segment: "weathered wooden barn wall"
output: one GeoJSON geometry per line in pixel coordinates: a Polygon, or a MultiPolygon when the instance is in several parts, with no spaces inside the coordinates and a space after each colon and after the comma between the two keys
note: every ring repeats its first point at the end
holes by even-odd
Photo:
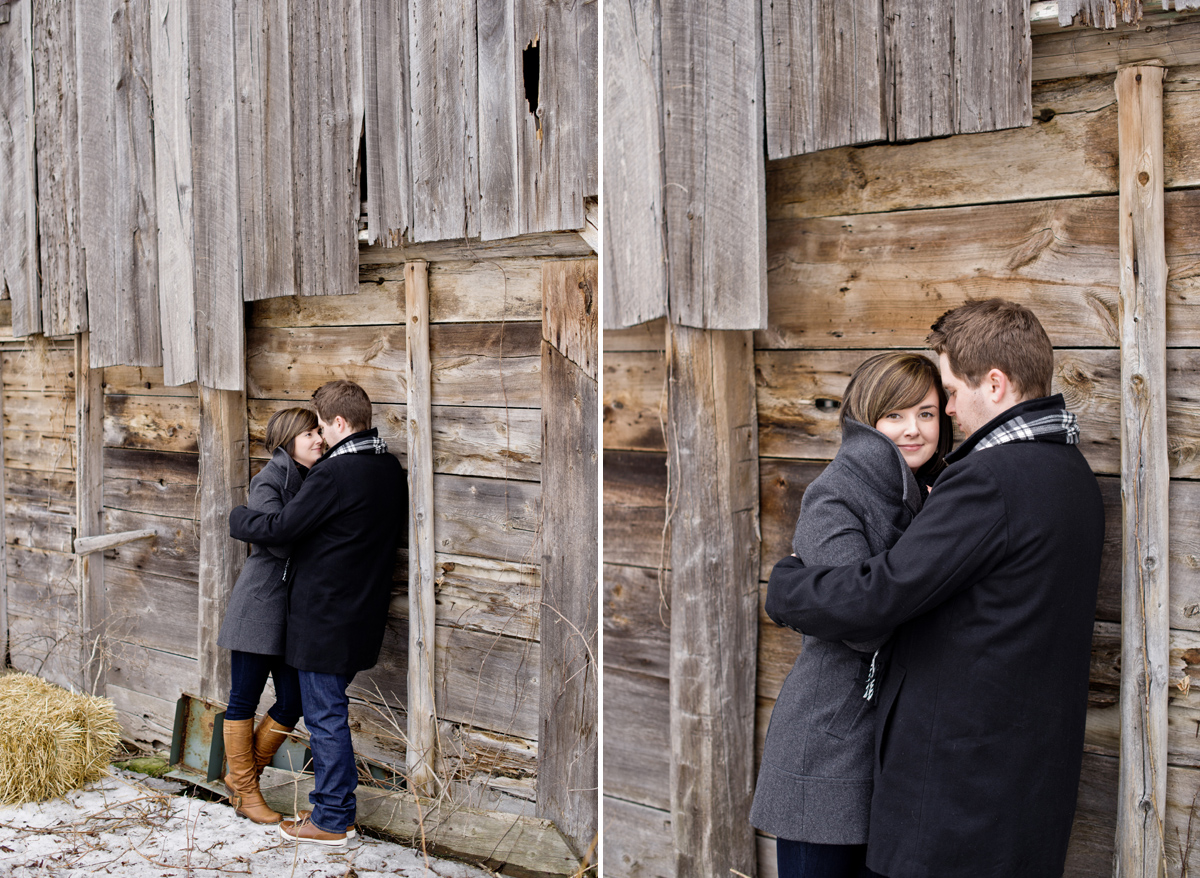
{"type": "MultiPolygon", "coordinates": [[[[1034,35],[1033,127],[912,144],[840,149],[768,164],[769,326],[755,335],[764,590],[772,563],[787,553],[803,490],[837,451],[836,406],[853,367],[879,348],[920,348],[934,318],[966,297],[1001,295],[1026,303],[1040,315],[1056,347],[1056,387],[1080,416],[1084,452],[1098,476],[1106,501],[1108,531],[1093,646],[1092,681],[1084,769],[1067,875],[1088,876],[1110,873],[1116,820],[1121,546],[1119,359],[1116,314],[1118,259],[1115,45],[1109,34],[1073,31],[1075,55],[1059,55],[1065,44],[1058,34],[1034,35]]],[[[605,840],[606,875],[673,875],[669,802],[668,690],[670,551],[664,536],[667,482],[664,328],[661,322],[605,334],[604,434],[605,840]]],[[[1196,150],[1200,67],[1170,67],[1165,82],[1168,422],[1171,463],[1170,522],[1171,644],[1166,836],[1169,874],[1200,868],[1195,792],[1200,783],[1196,730],[1200,705],[1193,683],[1200,679],[1200,581],[1197,577],[1197,445],[1200,441],[1195,379],[1200,312],[1196,312],[1200,164],[1196,150]]],[[[757,748],[760,752],[773,701],[800,647],[800,638],[760,617],[757,748]]],[[[773,844],[759,838],[759,874],[774,874],[773,844]]],[[[1160,52],[1194,22],[1156,28],[1160,52]]],[[[1139,33],[1141,57],[1153,57],[1149,34],[1139,33]]]]}

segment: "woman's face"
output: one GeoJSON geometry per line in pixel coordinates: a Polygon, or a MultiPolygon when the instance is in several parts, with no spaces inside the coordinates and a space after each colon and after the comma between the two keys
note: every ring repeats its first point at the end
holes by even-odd
{"type": "Polygon", "coordinates": [[[297,435],[294,440],[292,457],[296,462],[306,467],[312,467],[323,454],[323,442],[322,437],[317,427],[313,428],[297,435]]]}
{"type": "Polygon", "coordinates": [[[936,388],[931,386],[925,397],[916,405],[886,413],[874,426],[898,446],[906,463],[915,471],[931,459],[936,452],[939,439],[939,401],[936,388]]]}

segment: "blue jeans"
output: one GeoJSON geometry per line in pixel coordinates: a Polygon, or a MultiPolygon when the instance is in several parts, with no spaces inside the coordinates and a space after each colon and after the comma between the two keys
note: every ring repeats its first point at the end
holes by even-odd
{"type": "Polygon", "coordinates": [[[231,654],[231,686],[225,718],[231,721],[253,719],[268,677],[273,677],[276,696],[276,701],[267,712],[279,724],[288,728],[294,727],[302,714],[300,688],[296,669],[286,664],[282,656],[265,655],[234,650],[231,654]]]}
{"type": "Polygon", "coordinates": [[[866,878],[874,874],[865,868],[866,845],[835,845],[811,843],[778,838],[776,843],[779,878],[866,878]]]}
{"type": "Polygon", "coordinates": [[[302,670],[298,673],[303,702],[305,723],[310,736],[310,747],[313,757],[315,788],[308,798],[313,807],[311,822],[318,828],[328,832],[342,832],[353,824],[356,816],[355,791],[358,781],[348,721],[348,700],[346,691],[354,675],[329,674],[302,670]]]}

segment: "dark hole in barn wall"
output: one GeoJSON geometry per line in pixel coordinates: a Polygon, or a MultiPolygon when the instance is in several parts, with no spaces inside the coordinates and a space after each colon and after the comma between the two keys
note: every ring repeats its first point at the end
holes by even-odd
{"type": "Polygon", "coordinates": [[[535,116],[537,135],[540,142],[542,135],[542,119],[539,111],[540,79],[540,51],[538,45],[538,37],[534,37],[532,41],[523,49],[523,77],[528,111],[535,116]]]}

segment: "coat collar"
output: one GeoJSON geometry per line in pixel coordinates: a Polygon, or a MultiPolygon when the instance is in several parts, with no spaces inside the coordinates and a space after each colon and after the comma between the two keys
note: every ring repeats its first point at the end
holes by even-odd
{"type": "Polygon", "coordinates": [[[1018,417],[1032,418],[1057,411],[1065,410],[1065,400],[1061,393],[1049,396],[1026,400],[1008,409],[975,431],[947,456],[946,460],[948,464],[961,460],[974,449],[977,444],[1001,425],[1018,417]]]}
{"type": "Polygon", "coordinates": [[[841,447],[836,458],[881,497],[896,503],[901,503],[915,515],[923,505],[923,493],[912,470],[904,460],[902,453],[895,443],[876,429],[848,417],[843,424],[841,447]]]}
{"type": "Polygon", "coordinates": [[[271,462],[280,468],[284,474],[283,490],[298,491],[303,480],[295,461],[282,446],[277,448],[272,455],[271,462]]]}

